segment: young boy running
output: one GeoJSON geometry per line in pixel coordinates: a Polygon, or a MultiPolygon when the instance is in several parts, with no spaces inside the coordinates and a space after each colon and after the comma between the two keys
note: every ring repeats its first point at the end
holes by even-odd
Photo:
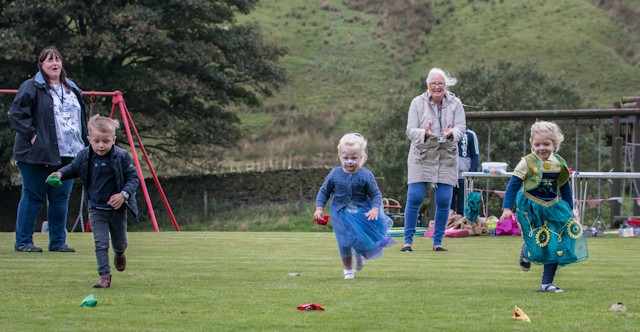
{"type": "Polygon", "coordinates": [[[118,271],[124,271],[126,267],[126,260],[125,251],[127,247],[127,208],[137,217],[137,205],[135,196],[139,180],[137,171],[127,151],[114,145],[116,138],[116,130],[119,126],[119,121],[110,118],[94,115],[88,120],[88,137],[90,145],[79,152],[72,163],[50,174],[50,178],[57,176],[59,180],[80,177],[88,198],[89,217],[94,238],[96,258],[100,280],[92,287],[97,288],[109,288],[111,281],[111,269],[109,261],[109,241],[110,237],[114,252],[114,265],[118,271]]]}

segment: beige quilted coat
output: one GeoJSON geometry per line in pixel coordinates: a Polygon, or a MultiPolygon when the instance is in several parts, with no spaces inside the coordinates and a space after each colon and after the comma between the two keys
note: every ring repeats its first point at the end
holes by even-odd
{"type": "Polygon", "coordinates": [[[466,127],[466,121],[465,114],[461,100],[450,91],[446,91],[442,103],[441,115],[437,106],[431,99],[428,91],[412,99],[408,114],[406,133],[411,142],[408,158],[408,183],[424,182],[449,184],[454,187],[458,187],[458,160],[457,143],[465,133],[466,127]],[[453,137],[448,139],[446,143],[439,143],[437,138],[450,123],[452,125],[453,137]],[[430,122],[432,126],[432,136],[425,140],[425,128],[430,122]]]}

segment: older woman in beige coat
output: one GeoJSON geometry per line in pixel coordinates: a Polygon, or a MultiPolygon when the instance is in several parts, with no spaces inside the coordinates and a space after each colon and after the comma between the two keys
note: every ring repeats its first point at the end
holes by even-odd
{"type": "Polygon", "coordinates": [[[412,244],[420,205],[424,199],[428,182],[435,188],[435,202],[436,206],[433,251],[448,251],[441,245],[450,210],[453,187],[458,187],[458,160],[457,143],[465,133],[466,127],[465,114],[461,100],[446,88],[456,84],[457,80],[438,68],[432,68],[429,73],[427,79],[428,91],[414,98],[409,108],[406,133],[411,142],[408,158],[408,184],[407,201],[405,210],[404,243],[402,251],[412,251],[412,244]]]}

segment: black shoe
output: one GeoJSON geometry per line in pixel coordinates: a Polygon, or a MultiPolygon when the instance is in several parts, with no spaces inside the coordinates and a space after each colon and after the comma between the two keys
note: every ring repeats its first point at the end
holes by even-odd
{"type": "Polygon", "coordinates": [[[519,259],[519,264],[522,270],[526,272],[530,270],[531,266],[531,262],[525,258],[524,251],[526,245],[523,242],[519,259]]]}
{"type": "Polygon", "coordinates": [[[412,247],[410,246],[405,246],[401,248],[401,252],[410,252],[412,251],[412,247]]]}
{"type": "Polygon", "coordinates": [[[68,245],[67,244],[63,244],[63,245],[55,249],[48,251],[55,252],[75,252],[75,249],[73,248],[68,247],[68,245]]]}
{"type": "Polygon", "coordinates": [[[448,251],[448,250],[442,247],[437,247],[432,250],[437,251],[443,252],[448,251]]]}
{"type": "Polygon", "coordinates": [[[42,248],[34,246],[34,244],[30,243],[32,244],[27,244],[19,246],[14,248],[16,252],[41,252],[43,251],[42,248]]]}

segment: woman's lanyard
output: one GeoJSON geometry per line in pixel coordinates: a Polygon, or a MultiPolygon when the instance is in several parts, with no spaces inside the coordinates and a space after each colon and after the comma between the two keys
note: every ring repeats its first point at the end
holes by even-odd
{"type": "Polygon", "coordinates": [[[59,108],[60,112],[63,112],[64,106],[63,108],[64,102],[64,86],[61,84],[60,83],[61,92],[60,96],[57,92],[57,88],[56,90],[55,85],[52,90],[56,96],[60,100],[60,104],[59,108]]]}
{"type": "Polygon", "coordinates": [[[440,128],[441,134],[440,132],[441,137],[444,133],[443,134],[442,121],[442,110],[443,106],[442,105],[442,100],[440,104],[438,107],[438,115],[440,128]]]}

